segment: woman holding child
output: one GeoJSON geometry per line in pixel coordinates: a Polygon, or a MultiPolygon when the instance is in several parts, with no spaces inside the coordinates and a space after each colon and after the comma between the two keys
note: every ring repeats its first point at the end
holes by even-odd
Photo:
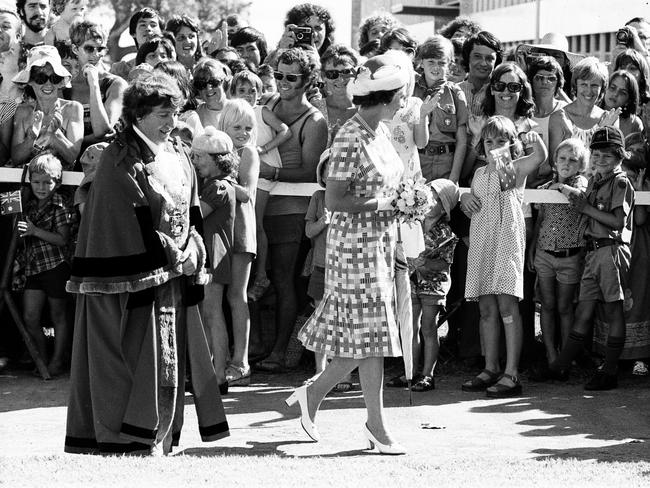
{"type": "Polygon", "coordinates": [[[327,238],[327,253],[324,296],[312,316],[299,333],[299,338],[308,349],[334,357],[331,362],[313,382],[296,389],[286,404],[299,403],[301,410],[301,425],[312,440],[318,441],[320,436],[314,422],[319,405],[327,393],[346,375],[358,366],[368,416],[364,432],[370,446],[376,446],[383,454],[402,454],[406,450],[393,440],[385,425],[382,402],[383,356],[401,356],[400,340],[396,321],[393,286],[396,230],[396,223],[391,203],[404,168],[392,144],[384,121],[389,121],[404,104],[404,86],[409,82],[409,75],[391,55],[381,55],[367,61],[350,87],[359,110],[340,130],[333,143],[326,187],[326,206],[332,213],[327,238]]]}
{"type": "Polygon", "coordinates": [[[168,75],[155,73],[151,76],[135,79],[125,92],[123,117],[127,126],[103,152],[81,224],[68,291],[78,293],[65,451],[77,453],[114,453],[167,454],[178,441],[183,420],[186,361],[191,365],[191,377],[201,436],[205,442],[229,435],[208,346],[197,307],[203,298],[205,247],[197,229],[203,229],[195,174],[181,141],[170,139],[183,99],[175,82],[168,75]]]}

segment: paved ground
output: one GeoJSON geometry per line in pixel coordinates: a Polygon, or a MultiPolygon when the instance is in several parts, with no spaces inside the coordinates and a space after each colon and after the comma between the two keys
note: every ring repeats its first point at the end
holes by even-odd
{"type": "MultiPolygon", "coordinates": [[[[452,457],[459,454],[506,459],[572,458],[601,461],[650,461],[650,379],[626,377],[618,390],[592,394],[582,389],[582,379],[578,378],[566,384],[546,384],[524,383],[524,395],[518,399],[490,400],[479,394],[462,393],[459,386],[464,376],[453,374],[437,378],[437,389],[431,392],[414,394],[414,406],[408,406],[408,391],[388,389],[385,394],[388,421],[396,438],[410,450],[408,456],[452,457]]],[[[328,397],[317,419],[323,439],[321,443],[311,443],[299,427],[297,407],[287,409],[282,400],[308,375],[305,371],[276,376],[256,374],[250,387],[233,388],[224,400],[231,431],[231,437],[211,444],[201,444],[190,396],[187,401],[185,429],[181,438],[180,451],[188,454],[209,455],[227,451],[232,454],[296,456],[342,456],[359,454],[363,446],[361,428],[366,417],[361,392],[357,390],[328,397]]],[[[0,435],[4,456],[17,457],[61,454],[64,436],[68,379],[64,378],[44,382],[23,372],[10,372],[0,376],[0,435]]]]}

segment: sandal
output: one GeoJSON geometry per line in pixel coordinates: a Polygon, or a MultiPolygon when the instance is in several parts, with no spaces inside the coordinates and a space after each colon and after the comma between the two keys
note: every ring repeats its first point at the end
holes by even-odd
{"type": "Polygon", "coordinates": [[[422,392],[429,391],[435,389],[435,381],[433,377],[426,375],[428,376],[423,376],[412,386],[411,391],[418,392],[422,392]]]}
{"type": "Polygon", "coordinates": [[[232,364],[229,364],[225,370],[225,375],[226,381],[229,386],[250,386],[251,372],[250,367],[246,368],[232,364]]]}
{"type": "Polygon", "coordinates": [[[475,377],[463,383],[461,389],[466,392],[478,392],[486,390],[489,387],[495,384],[500,378],[499,373],[484,369],[475,377]],[[484,379],[480,377],[480,373],[488,376],[488,380],[484,380],[484,379]]]}
{"type": "Polygon", "coordinates": [[[342,381],[338,383],[337,383],[332,390],[333,392],[342,393],[348,392],[348,391],[352,390],[353,385],[351,381],[342,381]]]}
{"type": "Polygon", "coordinates": [[[521,395],[522,391],[522,385],[517,377],[506,373],[504,373],[499,380],[499,381],[504,378],[509,379],[513,384],[511,387],[502,383],[496,383],[485,390],[487,397],[494,398],[507,398],[521,395]]]}

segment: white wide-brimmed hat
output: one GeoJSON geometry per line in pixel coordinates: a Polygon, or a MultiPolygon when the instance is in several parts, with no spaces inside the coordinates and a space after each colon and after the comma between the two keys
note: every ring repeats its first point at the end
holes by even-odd
{"type": "Polygon", "coordinates": [[[70,72],[62,65],[61,58],[58,51],[54,46],[46,45],[31,47],[27,57],[27,66],[13,77],[12,82],[19,84],[25,84],[29,82],[32,67],[42,67],[49,63],[52,67],[54,73],[62,77],[66,78],[66,87],[69,83],[71,78],[70,72]]]}

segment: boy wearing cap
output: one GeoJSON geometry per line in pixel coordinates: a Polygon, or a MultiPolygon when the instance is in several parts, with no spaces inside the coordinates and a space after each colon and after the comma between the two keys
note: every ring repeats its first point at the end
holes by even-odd
{"type": "Polygon", "coordinates": [[[585,386],[585,390],[609,390],[617,387],[617,370],[618,360],[623,348],[625,336],[625,325],[623,301],[631,254],[629,245],[631,240],[634,200],[634,189],[620,165],[628,155],[624,148],[623,135],[619,129],[607,126],[596,130],[591,141],[591,163],[596,173],[590,178],[585,194],[578,193],[570,195],[570,202],[582,215],[581,224],[586,242],[585,267],[581,278],[579,302],[575,314],[575,324],[558,358],[541,377],[532,379],[550,379],[567,380],[570,363],[582,350],[584,340],[591,327],[597,304],[601,303],[602,317],[609,327],[604,364],[585,386]]]}
{"type": "Polygon", "coordinates": [[[450,269],[453,259],[455,247],[458,239],[449,226],[450,213],[459,201],[459,189],[455,183],[446,179],[436,179],[429,184],[432,190],[435,203],[431,211],[426,215],[423,223],[424,249],[417,258],[408,258],[414,323],[413,346],[413,365],[419,364],[420,350],[420,331],[422,336],[424,354],[422,372],[416,378],[411,390],[418,392],[428,391],[436,388],[433,376],[439,352],[439,340],[437,332],[438,313],[445,307],[447,294],[451,286],[450,269]]]}

